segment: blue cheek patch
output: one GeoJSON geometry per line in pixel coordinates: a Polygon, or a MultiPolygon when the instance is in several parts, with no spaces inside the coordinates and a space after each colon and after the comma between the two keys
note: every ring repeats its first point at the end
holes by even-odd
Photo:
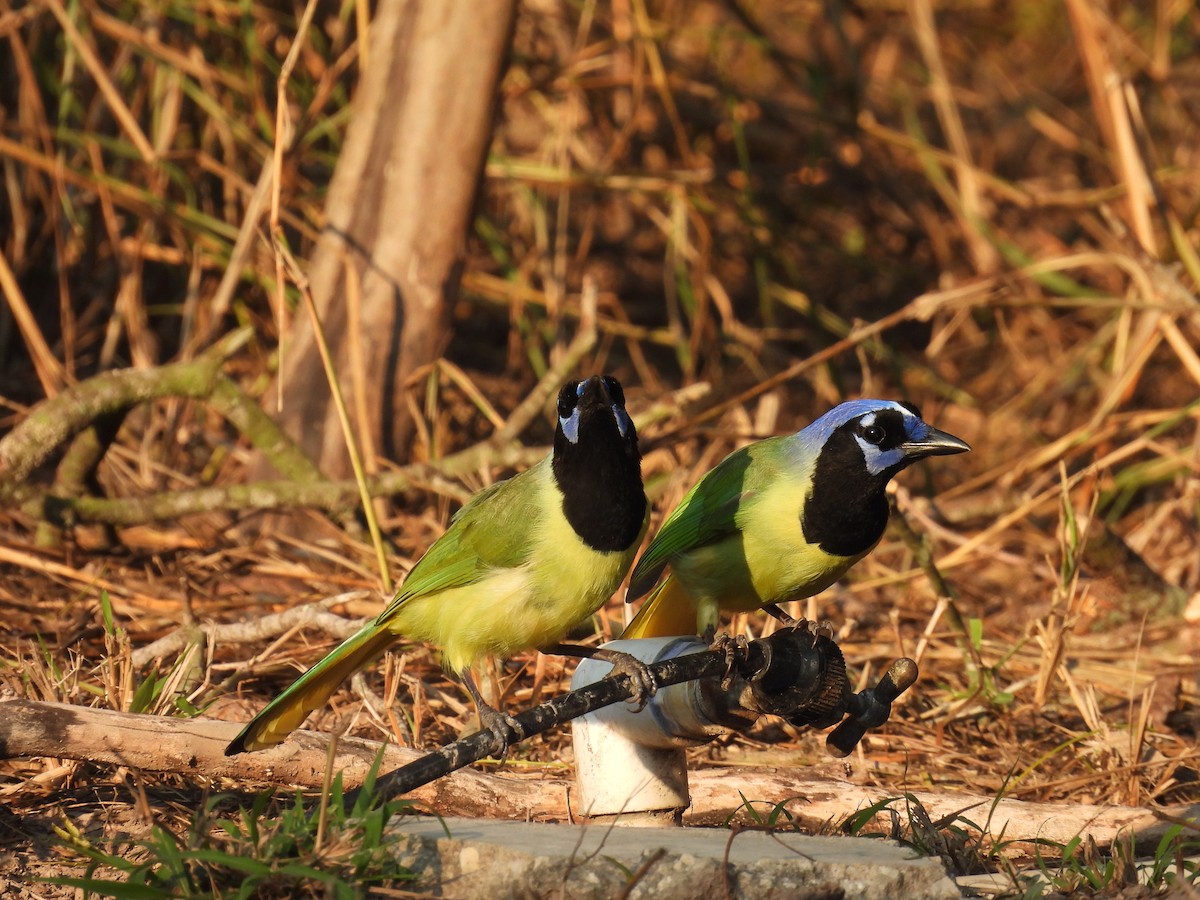
{"type": "Polygon", "coordinates": [[[622,437],[627,437],[629,432],[632,427],[632,422],[626,411],[617,404],[612,404],[611,408],[620,433],[622,437]]]}
{"type": "Polygon", "coordinates": [[[579,413],[576,409],[569,417],[559,417],[559,424],[564,436],[570,443],[574,444],[578,442],[579,436],[579,413]]]}
{"type": "Polygon", "coordinates": [[[871,475],[877,475],[903,461],[905,454],[901,448],[895,448],[884,451],[877,446],[869,443],[856,435],[855,439],[862,450],[867,471],[871,475]]]}

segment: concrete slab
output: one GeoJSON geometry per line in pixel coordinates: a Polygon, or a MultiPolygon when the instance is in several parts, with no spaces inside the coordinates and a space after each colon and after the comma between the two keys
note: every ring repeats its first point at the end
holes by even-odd
{"type": "Polygon", "coordinates": [[[400,860],[421,875],[414,888],[457,900],[493,900],[500,897],[649,898],[656,900],[739,897],[761,900],[895,900],[943,900],[962,896],[937,858],[921,857],[894,842],[866,838],[816,837],[781,831],[771,833],[698,828],[648,828],[532,824],[487,820],[403,817],[393,825],[401,835],[400,860]]]}

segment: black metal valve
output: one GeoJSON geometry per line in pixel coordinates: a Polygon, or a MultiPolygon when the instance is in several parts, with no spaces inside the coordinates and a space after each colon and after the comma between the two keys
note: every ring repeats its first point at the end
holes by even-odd
{"type": "MultiPolygon", "coordinates": [[[[725,649],[696,649],[702,643],[679,639],[688,651],[653,662],[650,667],[659,688],[655,703],[669,686],[690,682],[686,718],[695,725],[694,741],[748,727],[761,714],[777,715],[797,725],[824,728],[842,722],[827,738],[827,751],[840,758],[849,754],[868,730],[887,722],[893,701],[917,680],[917,664],[908,658],[894,662],[875,687],[856,693],[851,691],[843,655],[827,628],[803,623],[751,642],[732,640],[725,649]]],[[[566,721],[631,697],[635,689],[630,675],[624,674],[598,679],[514,716],[516,742],[566,721]]],[[[375,785],[375,793],[384,800],[400,795],[496,751],[494,734],[485,730],[459,740],[381,777],[375,785]]],[[[356,790],[346,794],[348,809],[355,801],[356,790]]]]}
{"type": "Polygon", "coordinates": [[[902,658],[893,662],[874,688],[849,695],[845,720],[829,734],[826,740],[827,752],[836,757],[844,757],[849,755],[868,730],[880,727],[889,719],[893,701],[916,681],[919,673],[916,662],[908,658],[902,658]]]}
{"type": "Polygon", "coordinates": [[[893,701],[916,681],[919,669],[913,660],[905,658],[893,662],[876,686],[857,693],[851,691],[843,655],[838,645],[826,631],[809,623],[802,623],[796,627],[783,629],[743,647],[736,668],[743,675],[724,696],[725,715],[730,720],[747,710],[759,714],[777,715],[796,725],[821,729],[837,725],[826,741],[828,753],[838,757],[849,755],[868,730],[880,727],[889,719],[893,701]]]}
{"type": "Polygon", "coordinates": [[[746,667],[755,673],[747,678],[748,691],[739,698],[743,705],[760,713],[777,715],[797,724],[826,727],[839,721],[844,713],[850,692],[844,657],[838,645],[824,632],[802,626],[782,629],[751,645],[746,667]]]}

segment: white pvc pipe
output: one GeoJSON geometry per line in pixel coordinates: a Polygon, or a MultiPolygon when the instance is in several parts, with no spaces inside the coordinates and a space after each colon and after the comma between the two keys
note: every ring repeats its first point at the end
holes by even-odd
{"type": "MultiPolygon", "coordinates": [[[[721,732],[713,732],[697,719],[693,710],[696,681],[661,688],[639,713],[628,703],[616,703],[571,721],[581,813],[589,818],[610,817],[620,824],[678,824],[683,810],[690,804],[684,748],[702,743],[721,732]]],[[[611,642],[605,648],[623,651],[649,663],[708,649],[699,639],[675,637],[611,642]]],[[[573,690],[608,676],[611,664],[598,660],[585,660],[580,663],[571,682],[573,690]]]]}

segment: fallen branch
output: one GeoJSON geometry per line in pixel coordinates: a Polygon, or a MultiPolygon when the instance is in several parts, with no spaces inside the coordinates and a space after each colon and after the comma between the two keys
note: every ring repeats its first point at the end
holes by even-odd
{"type": "MultiPolygon", "coordinates": [[[[75,760],[198,777],[321,788],[328,759],[330,736],[306,731],[296,731],[284,746],[226,758],[224,749],[242,727],[234,723],[202,719],[179,719],[24,700],[0,701],[0,758],[41,757],[75,760]]],[[[566,810],[566,785],[548,791],[542,782],[515,782],[466,770],[411,794],[410,798],[433,809],[455,809],[455,814],[522,818],[535,814],[548,799],[551,808],[566,810]]],[[[354,738],[339,739],[332,767],[342,773],[346,787],[361,785],[382,744],[354,738]]],[[[422,755],[415,751],[387,745],[381,766],[388,768],[399,767],[422,755]]]]}
{"type": "MultiPolygon", "coordinates": [[[[909,794],[935,820],[960,814],[1017,844],[1038,839],[1064,843],[1079,835],[1089,836],[1106,847],[1119,835],[1134,835],[1139,844],[1155,844],[1171,825],[1170,819],[1197,818],[1200,805],[1154,809],[1108,805],[1058,804],[1001,799],[981,795],[906,789],[904,785],[877,787],[812,776],[810,769],[725,767],[695,770],[690,773],[692,805],[684,820],[689,824],[719,824],[743,811],[749,799],[760,814],[782,803],[802,826],[813,830],[842,821],[859,810],[891,798],[901,798],[892,806],[903,814],[904,795],[909,794]]],[[[239,724],[201,719],[175,719],[24,700],[0,701],[0,758],[45,757],[133,767],[140,770],[320,789],[323,782],[330,737],[298,730],[284,746],[226,758],[224,748],[240,729],[239,724]]],[[[409,798],[440,814],[516,820],[560,821],[572,819],[570,780],[487,774],[465,768],[410,793],[409,798]]],[[[360,785],[381,747],[378,742],[341,737],[332,763],[348,788],[360,785]]],[[[418,752],[389,745],[384,748],[383,769],[399,767],[422,756],[418,752]]]]}

